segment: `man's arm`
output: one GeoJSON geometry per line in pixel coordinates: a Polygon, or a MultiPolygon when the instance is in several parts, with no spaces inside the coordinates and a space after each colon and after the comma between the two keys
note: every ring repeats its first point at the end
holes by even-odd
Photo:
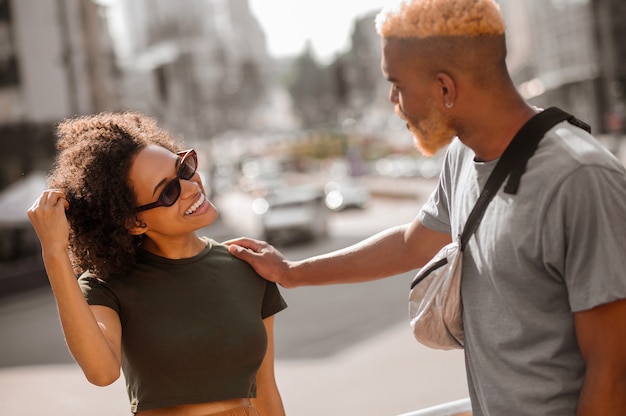
{"type": "Polygon", "coordinates": [[[449,235],[431,230],[423,225],[416,219],[412,223],[388,229],[349,247],[325,254],[298,261],[289,261],[271,245],[257,240],[243,238],[227,241],[231,254],[247,262],[262,276],[287,288],[299,286],[365,282],[391,276],[421,267],[442,247],[452,241],[449,235]]]}
{"type": "Polygon", "coordinates": [[[586,371],[584,383],[578,405],[577,416],[626,415],[626,298],[614,302],[599,306],[589,310],[576,313],[574,317],[578,342],[586,364],[586,371]]]}

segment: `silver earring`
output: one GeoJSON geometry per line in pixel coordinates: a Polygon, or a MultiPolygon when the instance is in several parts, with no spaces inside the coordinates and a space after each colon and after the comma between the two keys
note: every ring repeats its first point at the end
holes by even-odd
{"type": "Polygon", "coordinates": [[[447,109],[451,109],[452,108],[454,104],[451,102],[447,102],[446,101],[445,106],[447,109]]]}

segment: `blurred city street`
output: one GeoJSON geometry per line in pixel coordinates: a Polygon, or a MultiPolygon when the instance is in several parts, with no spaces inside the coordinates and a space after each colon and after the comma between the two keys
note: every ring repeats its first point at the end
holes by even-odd
{"type": "MultiPolygon", "coordinates": [[[[292,416],[395,415],[466,397],[467,391],[462,351],[435,351],[422,346],[413,339],[406,317],[409,274],[364,284],[315,287],[281,290],[290,307],[276,317],[276,375],[288,414],[292,416]]],[[[0,416],[71,415],[115,416],[128,415],[128,403],[122,378],[109,387],[101,388],[90,385],[72,360],[63,341],[53,298],[48,286],[2,299],[0,306],[0,331],[3,335],[0,344],[0,416]]],[[[294,259],[346,246],[387,227],[411,220],[434,185],[433,181],[403,182],[415,191],[415,198],[374,198],[365,210],[351,210],[332,214],[329,238],[282,248],[286,255],[294,259]]],[[[222,239],[240,234],[224,220],[205,230],[206,234],[222,239]]],[[[232,208],[236,197],[220,204],[222,212],[232,208]]]]}
{"type": "MultiPolygon", "coordinates": [[[[420,155],[404,121],[394,113],[389,93],[399,86],[381,74],[381,44],[373,22],[385,1],[349,0],[326,5],[323,1],[269,2],[262,0],[0,0],[0,416],[62,415],[117,416],[130,415],[123,377],[107,388],[90,385],[69,354],[62,335],[55,303],[41,261],[39,242],[25,212],[47,186],[46,176],[55,162],[58,123],[68,118],[105,112],[136,111],[156,119],[157,124],[198,152],[198,170],[207,194],[220,211],[219,219],[200,233],[221,241],[242,235],[271,240],[289,258],[295,260],[349,246],[377,232],[412,220],[434,187],[444,154],[443,149],[429,159],[420,155]],[[294,203],[295,186],[314,182],[316,192],[294,203]],[[345,183],[352,178],[369,192],[349,200],[345,183]],[[282,233],[294,233],[314,235],[314,239],[286,244],[282,233]],[[336,186],[330,206],[328,185],[336,186]]],[[[276,375],[288,416],[393,416],[468,397],[463,351],[434,351],[414,341],[406,316],[411,272],[370,283],[280,290],[290,306],[275,318],[276,375]]],[[[506,24],[507,68],[521,97],[536,108],[560,107],[592,126],[592,134],[626,164],[626,37],[625,0],[496,0],[506,24]]]]}

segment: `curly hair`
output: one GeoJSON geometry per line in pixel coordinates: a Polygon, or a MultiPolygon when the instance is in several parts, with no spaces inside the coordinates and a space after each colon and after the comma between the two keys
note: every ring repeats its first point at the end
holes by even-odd
{"type": "Polygon", "coordinates": [[[423,38],[437,36],[465,36],[498,35],[504,34],[505,28],[504,22],[500,13],[500,8],[494,0],[401,0],[398,4],[384,8],[376,17],[376,29],[380,36],[387,38],[393,37],[402,38],[423,38]]]}
{"type": "Polygon", "coordinates": [[[69,206],[67,216],[70,227],[70,256],[76,273],[81,273],[88,270],[100,278],[105,279],[128,272],[135,265],[136,253],[143,237],[131,235],[128,230],[129,223],[134,225],[136,198],[127,176],[135,156],[144,148],[151,144],[157,145],[174,152],[180,150],[180,142],[158,126],[155,120],[141,113],[127,111],[116,113],[108,112],[63,120],[57,127],[57,155],[49,179],[49,187],[60,189],[65,192],[69,206]]]}

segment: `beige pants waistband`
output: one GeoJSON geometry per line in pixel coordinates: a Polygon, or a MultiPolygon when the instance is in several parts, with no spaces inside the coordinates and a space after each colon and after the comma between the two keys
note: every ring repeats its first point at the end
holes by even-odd
{"type": "Polygon", "coordinates": [[[251,405],[242,406],[212,414],[209,416],[259,416],[258,412],[257,412],[255,407],[251,405]]]}

